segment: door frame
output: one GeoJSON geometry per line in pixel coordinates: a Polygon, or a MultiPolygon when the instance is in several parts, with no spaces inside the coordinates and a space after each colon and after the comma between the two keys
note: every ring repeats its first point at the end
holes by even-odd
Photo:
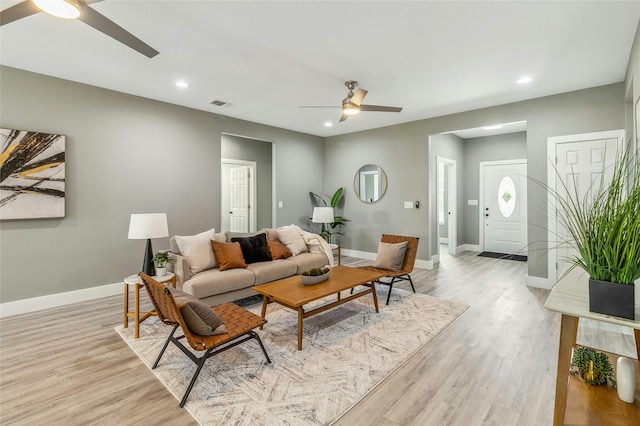
{"type": "MultiPolygon", "coordinates": [[[[590,140],[617,138],[618,142],[617,147],[619,153],[624,147],[624,129],[615,130],[577,134],[557,136],[547,138],[547,186],[551,192],[556,191],[556,166],[557,162],[556,154],[558,145],[565,143],[586,142],[590,140]]],[[[548,273],[548,283],[550,289],[557,281],[558,272],[557,269],[557,253],[555,239],[557,224],[555,212],[557,205],[553,196],[547,196],[547,251],[548,273]]]]}
{"type": "MultiPolygon", "coordinates": [[[[479,199],[478,212],[479,234],[479,247],[481,251],[485,251],[485,240],[484,236],[485,232],[484,219],[484,212],[481,208],[485,206],[485,167],[490,166],[510,165],[517,164],[524,164],[527,168],[527,177],[528,173],[527,158],[522,159],[499,160],[493,161],[483,161],[479,162],[479,189],[478,193],[479,199]]],[[[527,235],[527,244],[528,242],[528,233],[527,235]]],[[[524,213],[528,215],[528,212],[524,213]]],[[[528,223],[528,217],[526,223],[528,223]]],[[[525,184],[526,187],[527,182],[525,184]]]]}
{"type": "Polygon", "coordinates": [[[447,175],[448,179],[447,184],[448,189],[447,194],[448,217],[447,226],[448,253],[452,255],[457,255],[457,220],[457,168],[455,160],[440,156],[436,156],[436,210],[437,248],[437,255],[441,254],[439,245],[440,237],[439,222],[437,217],[437,213],[439,209],[437,192],[438,184],[438,171],[439,164],[444,164],[448,169],[447,175]]]}
{"type": "Polygon", "coordinates": [[[228,201],[230,196],[227,185],[224,185],[225,179],[223,175],[225,169],[225,165],[230,166],[245,166],[249,167],[250,172],[249,187],[249,228],[248,232],[255,232],[257,220],[256,197],[257,174],[256,172],[257,164],[255,161],[237,160],[235,159],[221,158],[221,228],[224,228],[223,224],[229,222],[223,218],[228,218],[229,212],[229,205],[228,201]]]}

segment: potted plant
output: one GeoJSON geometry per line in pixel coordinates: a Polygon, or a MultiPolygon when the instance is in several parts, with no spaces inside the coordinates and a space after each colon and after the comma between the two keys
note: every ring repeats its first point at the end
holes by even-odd
{"type": "Polygon", "coordinates": [[[635,287],[634,282],[640,278],[640,166],[637,153],[625,152],[617,157],[610,182],[606,181],[604,170],[600,178],[594,180],[586,195],[579,194],[579,189],[575,183],[570,191],[566,182],[562,182],[560,190],[549,190],[556,202],[558,219],[568,235],[566,243],[575,249],[577,254],[569,260],[573,267],[577,266],[585,270],[589,275],[589,311],[631,319],[635,319],[635,287]]]}
{"type": "MultiPolygon", "coordinates": [[[[339,215],[334,215],[334,222],[328,224],[328,229],[324,229],[320,234],[328,243],[331,243],[331,236],[336,234],[343,235],[339,230],[339,227],[345,224],[349,220],[339,215]]],[[[339,187],[335,192],[331,198],[330,203],[327,203],[323,197],[313,192],[309,192],[311,198],[316,206],[320,206],[321,204],[326,207],[330,206],[335,210],[339,202],[343,196],[343,188],[339,187]]]]}
{"type": "Polygon", "coordinates": [[[576,347],[574,351],[571,364],[570,373],[573,375],[578,375],[582,377],[586,383],[596,386],[606,384],[609,382],[615,387],[618,385],[613,377],[613,369],[608,357],[605,353],[597,351],[591,348],[583,347],[576,347]]]}
{"type": "Polygon", "coordinates": [[[170,252],[166,251],[159,251],[153,256],[152,260],[154,263],[156,270],[156,276],[163,276],[167,274],[167,264],[171,262],[170,252]]]}

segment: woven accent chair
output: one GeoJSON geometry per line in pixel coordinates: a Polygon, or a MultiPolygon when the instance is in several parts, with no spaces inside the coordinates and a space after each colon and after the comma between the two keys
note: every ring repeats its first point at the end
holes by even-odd
{"type": "Polygon", "coordinates": [[[413,270],[416,257],[419,240],[419,237],[402,236],[386,234],[382,234],[381,242],[394,244],[406,241],[408,243],[404,259],[401,270],[397,271],[376,268],[372,266],[363,266],[361,268],[381,273],[385,276],[375,281],[378,283],[388,285],[389,285],[389,291],[386,303],[388,306],[390,299],[390,297],[394,283],[398,281],[407,280],[410,284],[413,291],[415,294],[415,289],[410,274],[413,270]],[[384,281],[382,280],[385,278],[389,280],[384,281]]]}
{"type": "Polygon", "coordinates": [[[142,280],[159,317],[164,323],[173,327],[173,328],[152,368],[156,368],[169,343],[172,342],[198,366],[180,403],[180,407],[184,406],[200,372],[206,360],[211,357],[247,341],[253,339],[257,340],[268,363],[272,363],[260,338],[253,330],[263,325],[267,321],[262,318],[233,303],[225,303],[212,308],[223,321],[227,329],[227,333],[223,334],[207,336],[198,335],[190,332],[169,288],[145,274],[140,273],[142,280]],[[186,338],[187,345],[197,351],[205,351],[202,356],[198,357],[179,341],[186,338]],[[179,326],[184,334],[176,338],[174,334],[179,326]]]}

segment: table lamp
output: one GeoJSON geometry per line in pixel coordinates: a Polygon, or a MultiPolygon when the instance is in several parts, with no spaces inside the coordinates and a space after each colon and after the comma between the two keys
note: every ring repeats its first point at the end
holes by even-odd
{"type": "Polygon", "coordinates": [[[334,213],[332,207],[314,207],[312,219],[312,223],[322,223],[322,235],[326,232],[325,224],[332,223],[334,222],[334,213]]]}
{"type": "Polygon", "coordinates": [[[151,238],[169,237],[166,213],[148,213],[146,214],[131,214],[128,237],[128,239],[147,239],[142,270],[146,275],[155,276],[155,269],[152,261],[153,253],[151,238]]]}

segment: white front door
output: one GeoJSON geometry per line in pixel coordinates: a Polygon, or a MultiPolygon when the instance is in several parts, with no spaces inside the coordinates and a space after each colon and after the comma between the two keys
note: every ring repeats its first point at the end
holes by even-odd
{"type": "Polygon", "coordinates": [[[484,236],[484,251],[511,254],[527,255],[527,169],[526,160],[513,160],[513,162],[502,161],[498,162],[481,162],[481,173],[484,177],[483,202],[481,208],[484,236]]]}
{"type": "Polygon", "coordinates": [[[249,195],[250,175],[248,166],[236,166],[230,168],[230,231],[235,232],[249,232],[249,212],[251,207],[249,203],[249,195]]]}
{"type": "MultiPolygon", "coordinates": [[[[604,171],[604,182],[610,182],[619,145],[622,139],[613,134],[599,136],[593,135],[586,135],[578,140],[571,140],[557,143],[555,147],[556,173],[554,177],[555,183],[554,187],[560,197],[566,197],[567,193],[574,199],[582,200],[589,197],[590,190],[598,187],[604,171]]],[[[554,227],[553,231],[554,239],[557,248],[556,271],[556,276],[562,273],[568,265],[570,259],[575,257],[576,252],[567,241],[567,234],[558,219],[557,209],[555,207],[553,213],[554,219],[554,227]]]]}

